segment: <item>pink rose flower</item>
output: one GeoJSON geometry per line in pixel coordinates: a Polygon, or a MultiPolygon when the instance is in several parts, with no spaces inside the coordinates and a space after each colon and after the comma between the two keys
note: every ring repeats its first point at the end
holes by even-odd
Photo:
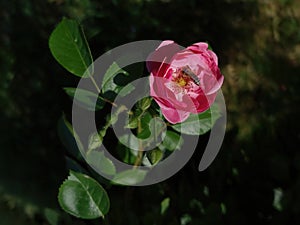
{"type": "Polygon", "coordinates": [[[207,110],[214,101],[218,90],[220,89],[224,78],[219,69],[218,64],[218,59],[214,52],[208,49],[208,44],[202,42],[196,43],[180,51],[180,46],[172,41],[163,41],[159,47],[147,58],[147,67],[150,73],[150,95],[153,97],[160,107],[163,115],[170,123],[174,124],[182,122],[188,118],[191,113],[197,114],[207,110]]]}

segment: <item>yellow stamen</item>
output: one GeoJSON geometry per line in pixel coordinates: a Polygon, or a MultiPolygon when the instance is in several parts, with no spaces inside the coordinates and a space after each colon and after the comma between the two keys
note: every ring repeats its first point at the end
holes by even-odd
{"type": "Polygon", "coordinates": [[[182,78],[177,79],[177,81],[176,82],[182,87],[186,85],[187,83],[185,79],[181,77],[182,78]]]}

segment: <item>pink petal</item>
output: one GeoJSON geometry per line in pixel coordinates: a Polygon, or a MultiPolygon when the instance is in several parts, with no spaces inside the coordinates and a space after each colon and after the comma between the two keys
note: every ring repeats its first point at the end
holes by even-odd
{"type": "Polygon", "coordinates": [[[162,114],[163,114],[167,121],[168,121],[173,124],[180,123],[184,121],[189,117],[190,113],[190,112],[180,110],[172,108],[162,107],[161,108],[162,114]]]}
{"type": "Polygon", "coordinates": [[[194,43],[193,45],[188,47],[187,49],[188,49],[195,52],[202,52],[207,51],[208,47],[208,44],[204,42],[197,42],[199,43],[194,43]]]}
{"type": "Polygon", "coordinates": [[[216,65],[217,67],[218,65],[218,58],[214,52],[210,50],[208,50],[208,54],[211,56],[214,61],[216,65]]]}
{"type": "Polygon", "coordinates": [[[157,50],[162,47],[167,45],[174,44],[174,41],[172,40],[166,40],[162,42],[156,49],[157,50]]]}
{"type": "Polygon", "coordinates": [[[146,61],[146,65],[149,72],[152,72],[155,76],[159,75],[164,74],[167,68],[169,67],[170,61],[175,54],[180,51],[180,46],[172,41],[163,41],[157,48],[154,52],[149,55],[146,61]],[[158,70],[160,70],[159,74],[158,70]]]}

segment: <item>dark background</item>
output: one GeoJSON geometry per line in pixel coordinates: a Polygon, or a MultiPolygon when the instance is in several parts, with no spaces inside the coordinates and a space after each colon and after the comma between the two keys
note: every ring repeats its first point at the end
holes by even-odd
{"type": "Polygon", "coordinates": [[[245,0],[160,0],[93,1],[89,0],[30,0],[0,0],[0,7],[0,171],[0,225],[67,224],[173,224],[195,224],[199,225],[222,224],[300,224],[300,178],[299,125],[300,19],[300,2],[296,0],[275,0],[271,1],[245,0]],[[82,23],[95,58],[112,48],[131,41],[153,39],[161,40],[170,39],[184,46],[201,41],[208,41],[219,57],[219,63],[225,78],[223,89],[228,111],[227,131],[222,149],[213,164],[201,174],[197,170],[200,149],[181,172],[165,182],[147,187],[114,187],[107,190],[111,200],[111,209],[106,220],[86,221],[74,218],[60,210],[56,198],[59,185],[66,178],[68,171],[65,165],[65,150],[57,135],[57,122],[63,112],[70,113],[71,102],[61,88],[65,86],[75,86],[78,81],[58,64],[51,55],[48,46],[49,35],[64,16],[76,19],[82,23]],[[160,201],[170,196],[170,206],[164,215],[160,216],[160,201]]]}

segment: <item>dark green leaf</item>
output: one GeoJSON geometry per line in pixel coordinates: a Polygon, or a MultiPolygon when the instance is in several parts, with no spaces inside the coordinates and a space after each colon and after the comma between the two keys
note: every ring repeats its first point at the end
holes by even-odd
{"type": "Polygon", "coordinates": [[[133,185],[139,183],[143,180],[147,173],[147,171],[138,169],[133,169],[131,170],[122,171],[122,172],[116,174],[112,181],[113,183],[127,185],[133,185]]]}
{"type": "Polygon", "coordinates": [[[63,19],[58,25],[52,33],[49,40],[49,47],[55,59],[66,69],[70,72],[77,76],[82,77],[88,77],[93,74],[93,67],[88,68],[93,62],[89,47],[83,32],[80,26],[76,21],[68,19],[63,19]]]}
{"type": "Polygon", "coordinates": [[[100,217],[104,217],[104,215],[108,213],[110,205],[109,199],[107,193],[98,182],[88,176],[83,174],[70,171],[70,175],[66,181],[62,184],[59,190],[58,198],[60,206],[67,212],[72,215],[80,218],[87,219],[94,219],[100,217]]]}
{"type": "Polygon", "coordinates": [[[183,143],[183,139],[178,133],[171,131],[168,130],[166,133],[165,139],[164,137],[162,144],[159,147],[160,149],[165,150],[165,149],[170,151],[179,150],[183,143]]]}
{"type": "Polygon", "coordinates": [[[93,111],[102,109],[104,107],[105,103],[98,95],[92,92],[82,89],[77,88],[65,87],[64,89],[67,94],[73,99],[75,97],[74,101],[81,106],[86,109],[93,111]],[[76,92],[76,96],[75,94],[76,92]]]}
{"type": "MultiPolygon", "coordinates": [[[[103,78],[102,84],[102,88],[101,88],[103,93],[110,92],[117,94],[122,90],[122,95],[120,96],[124,96],[131,92],[134,88],[132,85],[127,85],[124,90],[123,87],[123,86],[116,84],[115,79],[118,74],[119,74],[123,75],[123,79],[125,79],[125,77],[129,75],[126,71],[122,69],[114,62],[108,69],[105,74],[103,78]]],[[[110,94],[105,96],[110,99],[114,97],[112,94],[110,94]]]]}
{"type": "Polygon", "coordinates": [[[161,135],[165,129],[166,127],[164,122],[158,117],[152,117],[150,113],[146,112],[140,117],[142,130],[140,134],[138,134],[138,137],[142,139],[151,138],[152,141],[156,141],[161,135]]]}
{"type": "Polygon", "coordinates": [[[65,158],[66,160],[66,166],[68,170],[71,170],[77,172],[83,173],[87,173],[86,169],[84,168],[78,163],[74,160],[69,157],[66,156],[65,158]]]}
{"type": "Polygon", "coordinates": [[[216,121],[220,116],[220,112],[219,108],[217,104],[213,104],[210,109],[202,113],[198,114],[191,114],[188,118],[188,119],[181,123],[173,125],[173,129],[184,134],[193,135],[201,135],[207,132],[212,128],[216,121]]]}
{"type": "Polygon", "coordinates": [[[44,211],[44,213],[45,217],[50,225],[58,225],[60,214],[56,211],[54,209],[46,208],[44,211]]]}
{"type": "Polygon", "coordinates": [[[163,157],[163,153],[160,149],[156,148],[157,149],[154,149],[150,151],[147,152],[147,157],[152,165],[154,165],[158,163],[163,157]]]}
{"type": "Polygon", "coordinates": [[[94,151],[93,151],[88,154],[87,155],[87,162],[89,163],[98,170],[108,175],[113,175],[116,173],[116,169],[112,161],[104,155],[104,152],[94,151]]]}
{"type": "Polygon", "coordinates": [[[139,139],[144,139],[148,138],[151,134],[150,127],[149,127],[151,119],[152,119],[152,115],[150,113],[146,112],[142,114],[141,114],[138,119],[139,121],[140,119],[141,126],[141,130],[139,134],[137,135],[139,139]]]}
{"type": "Polygon", "coordinates": [[[131,134],[125,134],[120,137],[119,136],[119,141],[125,145],[127,147],[131,149],[139,149],[139,142],[137,138],[134,134],[130,133],[131,134]]]}
{"type": "Polygon", "coordinates": [[[64,116],[62,116],[59,121],[58,124],[58,134],[62,142],[66,148],[69,153],[74,157],[79,160],[82,160],[82,156],[79,149],[80,148],[84,149],[79,139],[77,137],[77,143],[74,134],[72,125],[68,122],[64,116]],[[79,143],[79,147],[78,145],[79,143]]]}
{"type": "Polygon", "coordinates": [[[133,129],[138,127],[138,118],[133,116],[132,115],[129,119],[128,125],[124,127],[126,128],[133,129]]]}

